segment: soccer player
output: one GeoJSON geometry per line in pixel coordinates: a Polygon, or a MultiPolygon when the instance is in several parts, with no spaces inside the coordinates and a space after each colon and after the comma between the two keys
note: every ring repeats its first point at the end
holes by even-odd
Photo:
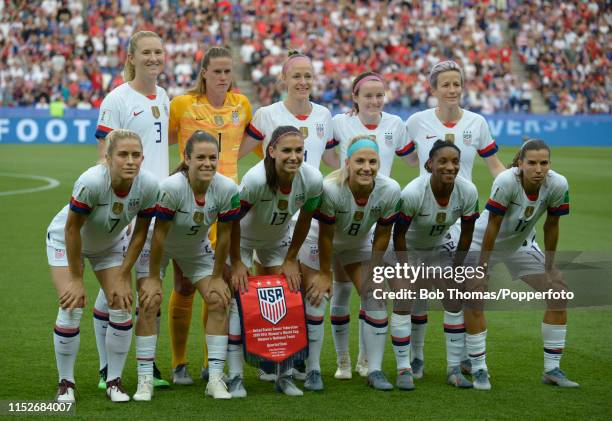
{"type": "MultiPolygon", "coordinates": [[[[430,150],[428,160],[424,163],[427,173],[410,182],[401,193],[402,205],[393,235],[395,248],[399,262],[409,260],[412,265],[417,266],[446,268],[460,265],[470,246],[475,222],[479,215],[478,208],[478,192],[473,183],[458,176],[461,152],[453,142],[437,140],[430,150]],[[459,239],[451,237],[450,230],[457,220],[461,220],[461,230],[459,239]]],[[[427,289],[434,285],[446,295],[443,300],[447,361],[447,382],[457,387],[468,388],[473,386],[462,374],[460,366],[464,351],[465,337],[465,328],[463,322],[462,303],[447,296],[448,287],[453,287],[454,279],[447,283],[438,278],[430,279],[416,280],[427,289]]],[[[397,384],[400,389],[410,390],[414,389],[410,361],[410,351],[411,329],[410,308],[411,300],[396,300],[391,320],[391,333],[394,353],[396,357],[398,373],[397,384]]],[[[392,280],[392,286],[397,290],[406,288],[408,280],[392,280]]]]}
{"type": "MultiPolygon", "coordinates": [[[[132,333],[132,319],[131,270],[144,244],[150,222],[153,216],[158,192],[158,185],[155,176],[144,170],[140,170],[143,159],[143,146],[137,133],[125,130],[114,130],[107,137],[107,150],[104,163],[92,167],[80,176],[74,186],[70,204],[63,208],[53,219],[47,231],[47,254],[52,278],[59,297],[60,306],[54,329],[54,345],[60,382],[56,400],[60,402],[75,402],[75,386],[74,367],[80,341],[79,327],[83,308],[86,304],[86,295],[83,280],[83,259],[87,257],[108,301],[109,321],[104,346],[104,353],[107,357],[107,373],[106,394],[114,402],[124,402],[130,400],[121,383],[121,375],[130,346],[132,333]],[[125,229],[135,217],[136,221],[129,245],[125,229]]],[[[153,299],[162,299],[156,292],[150,290],[153,299]]]]}
{"type": "Polygon", "coordinates": [[[228,341],[227,328],[227,311],[231,298],[229,286],[223,278],[223,270],[228,254],[232,223],[239,215],[240,203],[237,185],[229,178],[216,172],[219,153],[218,140],[204,131],[195,131],[186,142],[184,153],[185,158],[175,173],[161,183],[149,264],[150,278],[161,284],[160,268],[165,268],[171,257],[176,262],[184,276],[195,285],[208,306],[208,320],[206,338],[208,350],[209,378],[205,393],[216,399],[231,399],[223,379],[223,370],[226,358],[228,341]],[[208,240],[209,228],[214,222],[218,222],[217,242],[214,253],[208,240]]]}
{"type": "MultiPolygon", "coordinates": [[[[320,203],[322,191],[322,176],[318,170],[308,165],[303,165],[304,137],[297,127],[281,126],[274,130],[266,151],[266,157],[246,173],[240,186],[242,214],[240,222],[234,224],[231,247],[232,279],[236,293],[246,290],[248,273],[253,264],[253,251],[257,252],[264,274],[285,274],[291,291],[299,291],[302,285],[297,256],[309,230],[313,214],[320,203]],[[299,211],[299,216],[292,233],[290,221],[299,211]]],[[[229,390],[233,397],[246,397],[246,391],[243,384],[243,359],[241,335],[241,324],[235,298],[230,311],[230,343],[228,353],[228,363],[230,380],[229,390]]],[[[320,373],[319,358],[322,348],[324,305],[314,306],[306,302],[306,317],[308,321],[309,351],[308,366],[320,373]],[[316,326],[311,325],[310,320],[316,320],[316,326]]],[[[294,385],[290,370],[276,379],[276,389],[290,396],[300,396],[304,393],[294,385]]],[[[308,377],[304,387],[310,388],[308,377]]]]}
{"type": "Polygon", "coordinates": [[[300,253],[300,262],[310,270],[305,271],[307,290],[306,297],[312,306],[319,306],[321,302],[326,300],[332,286],[331,262],[334,256],[339,259],[349,277],[360,293],[365,314],[364,338],[368,355],[368,384],[378,390],[389,390],[393,389],[381,370],[388,324],[387,313],[384,303],[370,299],[371,287],[363,274],[363,269],[368,277],[373,267],[382,262],[382,255],[388,247],[392,227],[398,212],[400,196],[400,188],[397,182],[379,173],[380,159],[378,144],[367,136],[358,136],[350,142],[345,163],[342,168],[333,172],[324,180],[322,205],[315,215],[321,224],[318,239],[309,235],[300,253]],[[375,225],[374,238],[372,243],[371,230],[375,225]]]}
{"type": "MultiPolygon", "coordinates": [[[[138,133],[142,140],[144,153],[143,168],[155,175],[160,181],[168,176],[169,166],[168,139],[169,99],[165,90],[157,85],[157,80],[164,68],[164,52],[161,38],[156,33],[148,31],[139,31],[130,38],[127,50],[128,54],[123,71],[124,83],[116,88],[107,95],[101,105],[96,133],[101,157],[105,148],[107,134],[117,128],[128,129],[138,133]]],[[[170,384],[163,379],[155,363],[150,357],[150,350],[158,337],[160,315],[139,314],[139,307],[137,303],[136,342],[136,353],[139,383],[145,391],[152,377],[154,387],[166,387],[170,384]],[[156,320],[157,330],[152,334],[143,335],[142,330],[139,326],[152,316],[156,320]]],[[[94,306],[94,327],[100,363],[100,377],[99,388],[105,388],[107,359],[104,350],[104,346],[108,323],[108,308],[103,291],[100,290],[94,306]]],[[[150,232],[141,257],[136,263],[137,283],[140,289],[143,279],[138,273],[146,269],[153,224],[150,225],[150,232]]]]}
{"type": "MultiPolygon", "coordinates": [[[[261,140],[256,133],[249,130],[252,114],[252,108],[246,96],[232,91],[232,82],[233,68],[231,52],[223,47],[212,47],[207,50],[202,59],[194,88],[182,95],[175,97],[170,104],[169,136],[171,144],[178,142],[180,155],[182,159],[186,140],[197,130],[203,130],[218,140],[220,148],[217,171],[238,183],[238,151],[246,132],[256,139],[261,140]]],[[[175,265],[175,280],[169,303],[169,321],[172,349],[173,383],[187,385],[193,384],[193,380],[187,369],[186,347],[192,315],[193,299],[195,292],[195,287],[190,281],[181,276],[179,268],[175,265]]],[[[207,349],[204,343],[204,365],[201,376],[207,380],[207,349]]],[[[214,248],[216,237],[216,224],[211,226],[211,244],[214,248]]],[[[207,317],[205,301],[202,310],[202,320],[205,327],[207,317]]]]}
{"type": "MultiPolygon", "coordinates": [[[[475,154],[482,157],[491,174],[494,178],[505,169],[497,155],[498,147],[491,135],[487,122],[482,116],[460,107],[464,83],[464,73],[456,62],[449,60],[437,63],[432,68],[428,78],[431,92],[438,102],[436,107],[410,115],[406,123],[407,134],[416,147],[415,153],[422,163],[427,162],[429,151],[437,139],[447,140],[454,143],[461,151],[461,161],[458,175],[471,182],[475,154]]],[[[424,371],[424,342],[427,323],[427,300],[416,300],[412,310],[412,330],[411,339],[413,376],[417,379],[422,378],[424,371]]],[[[465,372],[469,372],[469,361],[465,355],[463,367],[465,372]]],[[[452,228],[458,237],[459,224],[452,228]]],[[[425,168],[421,166],[420,175],[426,174],[425,168]]]]}
{"type": "MultiPolygon", "coordinates": [[[[562,292],[567,290],[561,274],[553,263],[559,236],[559,217],[569,213],[569,203],[568,184],[566,178],[552,170],[550,148],[543,140],[531,139],[524,143],[514,159],[511,167],[498,175],[494,182],[486,208],[476,226],[471,250],[480,251],[479,266],[489,269],[497,262],[503,262],[514,279],[518,278],[536,290],[562,292]],[[547,216],[543,226],[545,254],[532,242],[528,251],[522,245],[527,242],[538,220],[545,212],[547,216]]],[[[568,378],[560,368],[560,362],[565,344],[567,325],[567,314],[565,300],[547,300],[547,307],[541,328],[544,348],[544,371],[541,382],[570,388],[580,386],[568,378]]],[[[466,340],[468,354],[472,363],[473,383],[475,389],[487,390],[491,388],[486,361],[486,323],[480,302],[468,303],[465,308],[466,340]]],[[[486,291],[487,284],[485,278],[466,284],[466,289],[473,291],[486,291]]]]}
{"type": "MultiPolygon", "coordinates": [[[[401,157],[409,166],[418,165],[418,158],[414,151],[414,142],[410,142],[406,134],[404,122],[397,116],[384,112],[385,86],[381,76],[373,72],[363,72],[352,81],[353,109],[350,113],[334,115],[333,145],[339,145],[341,163],[346,161],[346,153],[350,142],[355,136],[366,134],[377,142],[380,152],[380,164],[379,173],[390,177],[395,154],[401,157]]],[[[352,379],[350,355],[348,347],[350,327],[349,305],[352,286],[350,280],[337,260],[334,260],[334,279],[331,303],[332,332],[336,349],[337,367],[335,379],[352,379]]],[[[363,343],[364,312],[360,311],[359,323],[360,342],[358,359],[356,369],[362,377],[367,376],[367,363],[363,343]]]]}

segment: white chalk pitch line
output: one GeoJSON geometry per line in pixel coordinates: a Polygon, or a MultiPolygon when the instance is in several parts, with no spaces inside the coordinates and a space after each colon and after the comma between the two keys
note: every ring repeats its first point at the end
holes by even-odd
{"type": "Polygon", "coordinates": [[[0,177],[6,177],[37,180],[43,181],[47,183],[43,186],[33,188],[23,189],[4,191],[0,191],[0,196],[8,196],[12,195],[32,193],[52,189],[57,187],[61,184],[58,180],[48,177],[28,174],[8,173],[0,172],[0,177]]]}

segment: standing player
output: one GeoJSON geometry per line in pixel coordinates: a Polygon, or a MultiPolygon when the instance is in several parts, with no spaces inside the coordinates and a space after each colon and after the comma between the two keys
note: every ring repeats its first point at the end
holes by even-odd
{"type": "MultiPolygon", "coordinates": [[[[513,279],[519,278],[538,292],[550,291],[565,292],[567,288],[558,269],[553,264],[559,236],[559,217],[569,213],[569,201],[568,184],[566,178],[550,169],[550,147],[540,139],[532,139],[523,144],[509,169],[501,173],[495,180],[482,218],[477,222],[471,250],[480,252],[479,266],[488,268],[500,261],[506,265],[513,279]],[[527,251],[522,245],[529,239],[537,221],[546,212],[547,216],[543,226],[546,256],[534,243],[527,251]]],[[[560,367],[567,331],[567,313],[565,300],[547,300],[547,307],[541,328],[544,348],[544,372],[542,378],[542,383],[571,388],[580,386],[568,379],[560,367]]],[[[467,303],[465,308],[467,336],[466,343],[474,377],[474,388],[488,391],[491,387],[485,359],[486,355],[486,321],[480,303],[467,303]]],[[[471,290],[487,290],[486,278],[467,286],[471,290]]]]}
{"type": "Polygon", "coordinates": [[[186,143],[184,152],[185,158],[175,173],[160,184],[160,195],[150,257],[149,274],[157,283],[161,283],[160,268],[165,268],[171,257],[176,262],[184,276],[194,284],[208,305],[209,313],[206,335],[210,372],[205,394],[218,399],[231,399],[222,378],[227,351],[227,311],[231,297],[229,288],[223,277],[223,270],[228,254],[232,223],[239,215],[240,207],[238,188],[232,180],[216,172],[219,151],[217,140],[205,131],[195,131],[186,143]],[[208,241],[209,227],[218,220],[218,235],[214,254],[208,241]]]}
{"type": "MultiPolygon", "coordinates": [[[[505,169],[496,153],[498,148],[483,117],[460,107],[464,81],[463,71],[456,62],[450,60],[440,62],[432,67],[429,77],[429,82],[432,95],[437,99],[437,107],[413,114],[407,119],[406,126],[408,136],[416,146],[415,152],[423,163],[427,161],[429,152],[436,140],[441,139],[454,143],[461,152],[461,163],[458,175],[471,182],[474,158],[477,153],[483,158],[493,178],[505,169]]],[[[412,358],[412,366],[414,378],[422,378],[424,371],[424,342],[427,323],[427,300],[416,300],[412,310],[412,358]]],[[[469,362],[465,356],[463,370],[469,372],[469,362]]],[[[450,233],[456,237],[460,226],[456,226],[450,233]]],[[[420,175],[426,174],[425,168],[421,167],[420,175]]]]}
{"type": "MultiPolygon", "coordinates": [[[[186,140],[197,130],[203,130],[218,140],[220,149],[217,171],[238,183],[238,154],[241,143],[246,133],[250,134],[253,138],[261,140],[254,132],[248,130],[252,115],[252,108],[246,96],[231,91],[232,87],[232,60],[230,51],[222,47],[212,47],[207,50],[202,59],[195,87],[185,94],[175,97],[170,104],[170,112],[169,135],[171,144],[178,141],[180,154],[182,159],[186,140]]],[[[180,275],[180,269],[175,265],[175,280],[169,303],[169,321],[172,349],[173,383],[187,385],[194,383],[187,369],[186,347],[192,315],[193,299],[196,289],[191,282],[180,275]]],[[[204,343],[204,367],[202,371],[202,378],[207,379],[207,351],[204,343]]],[[[211,241],[213,248],[216,240],[216,224],[211,226],[211,241]]],[[[205,327],[207,317],[205,301],[202,310],[202,320],[205,327]]]]}
{"type": "MultiPolygon", "coordinates": [[[[128,129],[138,133],[143,143],[144,155],[143,168],[155,175],[159,181],[168,176],[169,161],[168,148],[168,131],[169,99],[165,90],[157,85],[157,80],[164,68],[164,53],[162,41],[156,33],[147,31],[139,31],[131,37],[128,46],[128,53],[123,74],[125,83],[117,87],[107,95],[101,105],[96,134],[99,144],[99,151],[104,151],[107,133],[118,128],[128,129]]],[[[152,344],[156,342],[160,315],[139,314],[136,325],[136,355],[138,362],[138,372],[139,382],[145,390],[152,379],[155,387],[166,387],[170,384],[161,378],[161,374],[149,355],[152,344]],[[151,317],[156,318],[157,329],[155,334],[143,334],[141,324],[151,317]]],[[[94,327],[100,360],[100,388],[105,388],[106,370],[106,357],[103,346],[108,326],[108,309],[104,293],[100,290],[94,306],[94,327]]],[[[151,231],[141,257],[136,265],[138,289],[142,288],[142,281],[138,273],[146,261],[149,251],[149,243],[153,228],[151,224],[151,231]]]]}
{"type": "MultiPolygon", "coordinates": [[[[478,217],[478,192],[473,183],[457,176],[460,168],[460,150],[453,142],[437,140],[431,148],[425,167],[428,173],[417,178],[408,184],[401,193],[402,204],[400,214],[394,230],[394,250],[407,256],[413,266],[423,264],[428,267],[455,267],[460,265],[470,246],[475,222],[478,217]],[[457,220],[461,220],[461,233],[457,244],[451,239],[447,239],[447,234],[457,220]]],[[[430,289],[432,283],[446,295],[443,299],[447,358],[447,382],[457,387],[468,388],[473,386],[461,373],[460,364],[464,353],[465,331],[463,320],[462,302],[447,297],[447,288],[453,285],[454,280],[445,283],[443,279],[422,279],[417,281],[426,289],[430,289]]],[[[411,335],[410,302],[406,300],[396,300],[391,320],[391,334],[398,371],[397,385],[401,389],[410,390],[414,388],[410,364],[410,345],[411,335]]],[[[406,287],[405,280],[395,281],[393,285],[397,291],[406,287]]]]}
{"type": "MultiPolygon", "coordinates": [[[[242,215],[240,223],[235,224],[232,241],[232,278],[236,293],[246,290],[247,274],[253,263],[253,251],[257,252],[264,274],[285,273],[291,291],[299,291],[302,285],[297,258],[298,253],[309,230],[313,214],[320,202],[322,191],[322,176],[318,170],[308,165],[303,165],[304,145],[303,135],[297,128],[290,126],[281,126],[274,130],[266,151],[266,158],[248,171],[243,178],[240,188],[242,215]],[[291,218],[299,212],[299,216],[292,233],[290,224],[291,218]]],[[[228,353],[228,362],[230,378],[229,390],[233,397],[246,397],[246,391],[243,385],[243,359],[240,321],[236,301],[233,299],[230,314],[230,343],[228,353]]],[[[314,306],[307,302],[305,308],[308,325],[309,351],[307,366],[320,373],[319,358],[322,349],[324,305],[314,306]]],[[[304,393],[293,384],[290,371],[277,379],[276,389],[290,396],[300,396],[304,393]]],[[[310,390],[308,378],[304,386],[310,390]]]]}
{"type": "MultiPolygon", "coordinates": [[[[47,252],[52,278],[59,297],[60,306],[54,330],[54,345],[60,381],[57,402],[75,402],[74,366],[80,342],[79,326],[83,308],[86,304],[85,288],[83,284],[83,258],[87,257],[103,291],[109,299],[109,315],[108,334],[103,345],[108,361],[106,391],[108,397],[114,402],[129,402],[129,396],[123,389],[121,375],[131,343],[132,329],[131,305],[132,299],[131,270],[145,242],[149,224],[154,213],[158,190],[157,180],[151,173],[140,169],[143,158],[143,148],[139,137],[136,133],[125,130],[115,130],[108,136],[105,163],[91,168],[81,175],[75,184],[70,203],[55,216],[48,229],[47,238],[47,252]],[[125,229],[135,217],[136,223],[129,246],[125,229]]],[[[161,291],[151,291],[154,298],[161,300],[161,291]]]]}
{"type": "MultiPolygon", "coordinates": [[[[321,222],[318,238],[309,235],[300,253],[300,263],[310,269],[304,273],[308,287],[306,296],[311,304],[318,307],[330,291],[332,284],[331,262],[333,257],[337,257],[351,280],[360,292],[365,315],[364,338],[368,352],[368,384],[378,390],[389,390],[393,389],[381,370],[387,331],[387,312],[383,302],[370,299],[371,288],[363,273],[369,276],[372,268],[382,261],[382,255],[388,247],[392,226],[398,212],[400,196],[400,188],[397,182],[379,173],[380,160],[378,144],[368,137],[360,136],[350,141],[344,166],[328,175],[324,181],[322,205],[314,216],[321,222]],[[372,244],[371,228],[376,225],[372,244]],[[370,259],[369,268],[363,264],[370,259]]],[[[314,373],[322,389],[322,379],[314,373]]],[[[306,376],[311,377],[314,372],[309,372],[306,376]]]]}
{"type": "MultiPolygon", "coordinates": [[[[353,112],[335,115],[333,119],[334,129],[333,144],[340,147],[340,163],[345,162],[347,149],[351,140],[359,135],[366,134],[378,143],[380,154],[380,164],[379,173],[390,177],[395,154],[401,157],[409,166],[418,165],[418,159],[414,151],[414,143],[410,142],[406,134],[404,122],[397,116],[384,112],[385,86],[381,76],[373,72],[363,72],[352,81],[353,112]]],[[[338,368],[334,376],[338,379],[348,379],[352,378],[349,348],[350,317],[349,307],[352,285],[339,262],[335,259],[333,269],[334,273],[333,294],[331,300],[331,309],[332,332],[336,349],[338,368]]],[[[364,312],[360,310],[359,326],[360,338],[359,355],[356,369],[363,377],[367,376],[367,363],[363,343],[364,312]]]]}

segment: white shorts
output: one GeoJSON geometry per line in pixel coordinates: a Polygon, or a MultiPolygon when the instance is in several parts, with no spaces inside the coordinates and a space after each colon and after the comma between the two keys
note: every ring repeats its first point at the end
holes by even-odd
{"type": "MultiPolygon", "coordinates": [[[[534,238],[528,240],[517,250],[513,252],[507,251],[498,251],[494,250],[491,260],[491,268],[498,263],[503,263],[508,270],[513,280],[519,279],[524,276],[545,273],[545,257],[534,238]]],[[[471,250],[466,260],[465,264],[476,265],[480,253],[471,250]]]]}
{"type": "MultiPolygon", "coordinates": [[[[149,227],[146,238],[145,243],[141,252],[139,256],[134,265],[136,274],[136,279],[140,279],[149,275],[149,257],[151,248],[151,244],[154,228],[155,222],[155,218],[152,218],[149,227]]],[[[165,270],[161,269],[162,273],[165,270]]],[[[163,280],[163,275],[161,277],[163,280]]]]}
{"type": "MultiPolygon", "coordinates": [[[[176,254],[164,252],[160,265],[160,278],[163,279],[165,275],[167,267],[171,259],[177,263],[183,274],[186,277],[194,284],[213,273],[214,263],[214,253],[209,243],[205,241],[197,254],[188,255],[185,253],[176,254]]],[[[149,253],[143,250],[138,260],[141,266],[141,271],[138,272],[138,279],[149,276],[149,253]]]]}
{"type": "MultiPolygon", "coordinates": [[[[121,266],[123,262],[128,243],[127,239],[123,237],[118,243],[108,249],[93,253],[82,253],[82,257],[88,259],[94,272],[114,267],[121,266]]],[[[49,234],[47,234],[46,248],[47,252],[48,264],[53,267],[68,267],[67,253],[65,244],[61,241],[57,239],[50,238],[49,234]]]]}
{"type": "MultiPolygon", "coordinates": [[[[289,247],[291,243],[291,238],[288,234],[287,236],[275,244],[263,246],[258,248],[240,247],[241,259],[242,263],[248,268],[252,268],[255,261],[262,265],[263,267],[268,268],[282,265],[285,259],[289,247]]],[[[228,265],[229,263],[229,256],[228,258],[228,265]]]]}
{"type": "MultiPolygon", "coordinates": [[[[337,250],[335,247],[332,259],[338,258],[342,266],[346,266],[352,263],[368,261],[371,257],[372,253],[371,243],[368,241],[363,243],[356,248],[337,250]]],[[[299,259],[301,263],[310,268],[318,271],[320,268],[318,241],[315,241],[311,238],[307,238],[299,251],[299,259]]]]}

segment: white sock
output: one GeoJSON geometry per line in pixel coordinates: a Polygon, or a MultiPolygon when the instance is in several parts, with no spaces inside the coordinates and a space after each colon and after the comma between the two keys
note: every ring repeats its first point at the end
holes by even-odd
{"type": "Polygon", "coordinates": [[[384,353],[386,340],[386,335],[388,331],[388,325],[387,310],[366,310],[364,330],[364,336],[366,344],[368,363],[368,374],[382,369],[382,361],[384,353]]]}
{"type": "Polygon", "coordinates": [[[333,292],[331,300],[330,313],[332,335],[334,342],[337,358],[349,355],[350,312],[349,306],[351,293],[354,285],[350,282],[333,282],[333,292]]]}
{"type": "Polygon", "coordinates": [[[463,311],[453,313],[446,311],[444,313],[444,328],[446,343],[447,367],[455,367],[459,366],[464,356],[465,344],[465,331],[463,311]]]}
{"type": "Polygon", "coordinates": [[[222,376],[227,354],[228,340],[228,335],[206,335],[206,342],[208,349],[208,353],[209,373],[211,378],[215,376],[221,377],[222,376]]]}
{"type": "Polygon", "coordinates": [[[320,363],[320,356],[322,348],[324,335],[324,326],[323,322],[328,300],[327,298],[323,298],[318,306],[313,306],[308,300],[305,305],[308,335],[309,345],[309,355],[306,361],[306,371],[307,373],[314,370],[321,372],[320,363]]]}
{"type": "Polygon", "coordinates": [[[106,336],[109,318],[108,307],[106,297],[103,290],[99,289],[98,295],[96,299],[93,311],[94,315],[93,322],[96,342],[99,358],[99,370],[101,370],[107,366],[106,343],[106,336]]]}
{"type": "Polygon", "coordinates": [[[227,358],[229,374],[229,378],[231,379],[237,376],[243,376],[243,344],[241,334],[241,326],[239,313],[236,300],[232,299],[229,312],[229,328],[228,345],[227,358]]]}
{"type": "Polygon", "coordinates": [[[472,364],[472,374],[481,369],[487,370],[486,359],[486,342],[487,330],[473,335],[466,333],[465,337],[466,342],[466,346],[468,353],[469,358],[472,364]]]}
{"type": "Polygon", "coordinates": [[[151,336],[136,336],[136,348],[137,370],[139,376],[144,375],[153,375],[153,365],[155,358],[157,338],[156,334],[151,336]]]}
{"type": "Polygon", "coordinates": [[[393,349],[396,358],[397,368],[398,372],[405,369],[410,369],[411,328],[411,314],[403,315],[392,313],[391,320],[391,334],[393,349]]]}
{"type": "Polygon", "coordinates": [[[567,325],[553,325],[542,323],[541,327],[544,347],[544,371],[547,372],[559,367],[565,345],[565,341],[567,329],[567,325]]]}
{"type": "Polygon", "coordinates": [[[365,362],[368,358],[367,349],[364,331],[365,327],[365,315],[366,313],[364,309],[360,307],[359,314],[359,347],[358,362],[365,362]]]}
{"type": "Polygon", "coordinates": [[[424,345],[428,319],[427,310],[428,305],[427,300],[420,299],[416,299],[413,304],[411,318],[412,329],[411,330],[411,360],[417,358],[424,361],[424,345]]]}
{"type": "Polygon", "coordinates": [[[74,372],[74,368],[80,344],[80,321],[82,314],[82,308],[68,310],[60,308],[56,320],[54,330],[54,346],[59,378],[59,382],[64,379],[75,384],[74,372]]]}
{"type": "Polygon", "coordinates": [[[108,369],[107,382],[115,379],[121,376],[130,347],[132,338],[132,319],[129,311],[118,309],[109,309],[109,324],[106,337],[106,350],[108,362],[108,369]]]}

